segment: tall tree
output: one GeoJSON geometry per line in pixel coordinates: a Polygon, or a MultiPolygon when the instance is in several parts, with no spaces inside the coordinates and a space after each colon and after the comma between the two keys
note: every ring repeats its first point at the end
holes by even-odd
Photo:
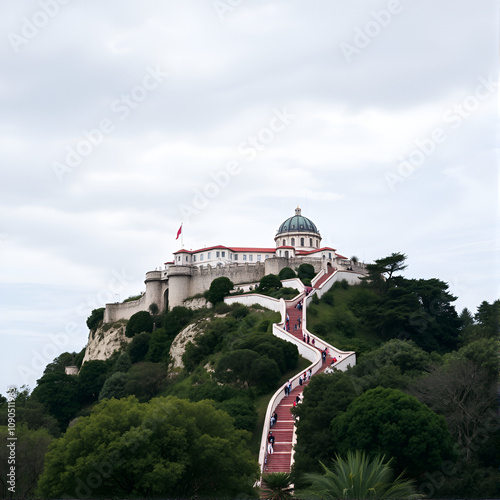
{"type": "Polygon", "coordinates": [[[373,264],[367,264],[366,269],[368,276],[364,280],[369,282],[371,287],[375,288],[380,296],[393,286],[396,276],[394,274],[407,268],[406,262],[407,256],[403,253],[397,252],[392,254],[389,256],[375,260],[373,264]]]}
{"type": "Polygon", "coordinates": [[[399,390],[379,387],[369,390],[354,400],[345,411],[333,420],[331,426],[334,441],[337,445],[339,453],[344,454],[350,450],[364,450],[368,453],[379,453],[396,459],[396,471],[400,473],[406,468],[411,476],[416,478],[428,470],[440,470],[443,461],[453,458],[453,443],[444,418],[436,414],[414,397],[403,393],[399,390]]]}
{"type": "Polygon", "coordinates": [[[496,380],[488,376],[488,372],[469,359],[455,359],[445,366],[435,366],[427,376],[415,381],[410,390],[420,401],[445,418],[451,433],[465,452],[465,456],[467,460],[471,459],[474,451],[478,448],[477,444],[487,428],[487,423],[495,408],[496,380]]]}
{"type": "Polygon", "coordinates": [[[133,397],[120,400],[105,400],[97,405],[90,416],[81,419],[52,445],[46,459],[46,466],[39,482],[39,494],[45,498],[78,497],[184,497],[232,497],[255,494],[253,485],[258,475],[258,466],[247,447],[249,432],[235,429],[229,415],[215,408],[207,399],[196,403],[174,397],[154,399],[148,403],[140,403],[133,397]]]}

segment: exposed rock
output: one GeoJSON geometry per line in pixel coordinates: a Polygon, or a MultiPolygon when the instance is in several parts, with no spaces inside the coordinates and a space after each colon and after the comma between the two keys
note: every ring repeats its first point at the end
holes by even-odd
{"type": "Polygon", "coordinates": [[[114,323],[101,325],[94,331],[90,331],[84,358],[82,364],[91,360],[107,360],[115,351],[123,349],[132,339],[125,336],[125,326],[127,322],[123,320],[121,320],[114,323]]]}
{"type": "Polygon", "coordinates": [[[182,359],[187,343],[193,341],[196,336],[202,332],[197,323],[191,324],[186,327],[176,336],[171,345],[170,350],[170,363],[168,369],[169,373],[181,371],[184,367],[182,359]]]}

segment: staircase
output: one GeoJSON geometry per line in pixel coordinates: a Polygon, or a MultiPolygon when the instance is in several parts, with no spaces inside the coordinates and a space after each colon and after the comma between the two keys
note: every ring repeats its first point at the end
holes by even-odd
{"type": "MultiPolygon", "coordinates": [[[[297,395],[301,394],[309,382],[309,378],[303,385],[295,387],[290,394],[282,399],[275,410],[278,415],[278,421],[271,430],[275,437],[274,452],[271,454],[267,453],[264,464],[264,473],[279,472],[291,472],[294,425],[294,418],[290,412],[297,395]]],[[[286,301],[287,307],[286,311],[289,318],[289,333],[298,339],[303,340],[302,319],[302,310],[297,309],[296,305],[299,301],[304,299],[305,295],[301,294],[298,299],[291,301],[286,301]],[[301,321],[300,327],[298,324],[299,317],[301,321]]],[[[332,358],[328,355],[326,361],[316,373],[321,373],[330,365],[332,358]]],[[[314,287],[317,287],[321,285],[323,278],[327,279],[333,273],[333,269],[332,272],[322,277],[314,287]]],[[[309,346],[313,346],[310,340],[309,346]]]]}

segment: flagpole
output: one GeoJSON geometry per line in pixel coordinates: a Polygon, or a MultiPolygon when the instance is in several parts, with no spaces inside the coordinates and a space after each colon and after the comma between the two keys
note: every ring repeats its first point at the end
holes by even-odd
{"type": "Polygon", "coordinates": [[[181,223],[181,248],[184,249],[183,234],[183,223],[181,223]]]}

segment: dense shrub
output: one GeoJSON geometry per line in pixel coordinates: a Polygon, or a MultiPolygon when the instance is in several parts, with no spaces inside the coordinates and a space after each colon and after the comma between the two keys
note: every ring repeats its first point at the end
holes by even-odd
{"type": "Polygon", "coordinates": [[[206,299],[214,305],[218,303],[223,301],[225,296],[229,295],[229,293],[234,287],[234,285],[229,278],[225,277],[220,277],[213,280],[208,291],[205,294],[206,299]]]}
{"type": "Polygon", "coordinates": [[[312,279],[315,275],[316,273],[313,266],[311,264],[303,263],[299,266],[298,271],[298,273],[297,271],[298,276],[301,280],[306,279],[312,279]]]}
{"type": "Polygon", "coordinates": [[[92,310],[91,314],[86,321],[86,323],[88,327],[91,331],[95,331],[99,325],[100,322],[102,322],[104,315],[105,308],[103,307],[104,308],[100,308],[92,310]]]}
{"type": "Polygon", "coordinates": [[[278,275],[280,280],[291,279],[296,277],[296,274],[294,270],[289,267],[285,267],[280,271],[278,275]]]}
{"type": "Polygon", "coordinates": [[[144,331],[143,333],[136,335],[133,339],[128,348],[128,353],[130,357],[131,362],[134,363],[144,360],[149,349],[150,334],[144,331]]]}
{"type": "Polygon", "coordinates": [[[131,338],[135,335],[139,333],[146,332],[151,332],[153,329],[153,320],[149,312],[145,311],[140,311],[131,316],[131,317],[127,324],[125,333],[127,337],[131,338]]]}
{"type": "Polygon", "coordinates": [[[280,281],[279,277],[273,274],[269,274],[260,279],[258,290],[262,292],[270,291],[278,289],[282,287],[281,281],[280,281]]]}

